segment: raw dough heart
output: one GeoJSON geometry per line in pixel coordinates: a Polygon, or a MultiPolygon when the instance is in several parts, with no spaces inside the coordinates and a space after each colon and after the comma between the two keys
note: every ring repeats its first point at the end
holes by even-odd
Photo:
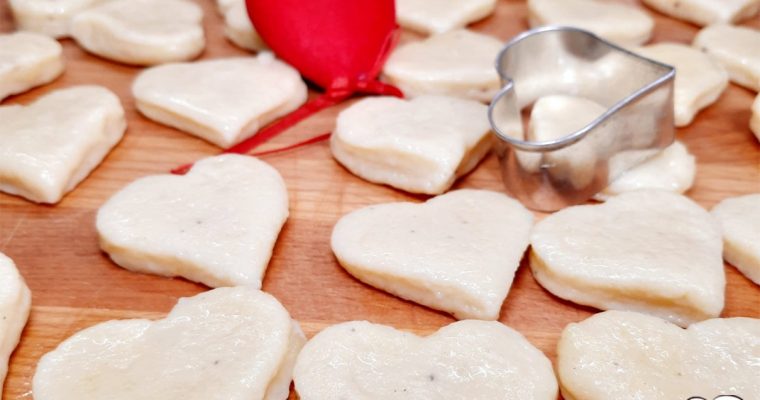
{"type": "Polygon", "coordinates": [[[117,97],[107,89],[97,86],[78,86],[49,93],[28,106],[12,105],[0,107],[0,164],[0,191],[21,196],[33,201],[43,203],[56,203],[86,177],[121,139],[126,128],[124,111],[117,97]]]}
{"type": "Polygon", "coordinates": [[[650,39],[654,25],[653,19],[645,12],[637,7],[618,2],[597,0],[528,0],[529,22],[531,27],[536,27],[548,25],[558,25],[573,26],[590,31],[606,39],[621,45],[639,45],[646,42],[650,39]]]}
{"type": "Polygon", "coordinates": [[[684,196],[665,191],[643,190],[618,195],[603,204],[570,207],[545,218],[535,226],[531,239],[531,267],[537,281],[548,290],[559,297],[578,303],[602,309],[619,309],[643,312],[661,317],[683,326],[719,315],[724,305],[725,274],[723,269],[721,232],[717,223],[708,212],[684,196]]]}
{"type": "Polygon", "coordinates": [[[367,98],[356,103],[339,114],[331,145],[334,157],[354,174],[373,182],[387,184],[413,193],[440,194],[449,189],[456,179],[472,170],[491,148],[490,126],[487,119],[487,107],[476,101],[451,97],[425,95],[408,101],[392,97],[367,98]]]}
{"type": "Polygon", "coordinates": [[[750,123],[750,128],[759,141],[760,139],[760,95],[758,95],[755,100],[752,107],[752,115],[750,123]]]}
{"type": "Polygon", "coordinates": [[[696,173],[696,160],[683,143],[677,141],[657,154],[657,150],[634,150],[619,153],[612,157],[609,164],[609,177],[616,177],[608,187],[595,195],[594,199],[602,201],[622,193],[645,189],[658,189],[671,191],[677,193],[683,193],[690,189],[693,184],[696,173]],[[651,152],[655,153],[648,160],[630,169],[626,168],[633,163],[628,159],[639,160],[651,152]]]}
{"type": "Polygon", "coordinates": [[[568,325],[563,332],[558,345],[558,371],[563,397],[567,400],[667,400],[700,398],[713,399],[720,395],[737,395],[743,399],[760,399],[760,362],[760,320],[749,318],[714,319],[694,324],[685,330],[658,318],[631,312],[607,311],[593,316],[581,322],[568,325]]]}
{"type": "Polygon", "coordinates": [[[191,400],[284,400],[288,397],[293,365],[305,339],[297,322],[291,319],[287,311],[273,296],[249,287],[218,289],[180,300],[165,319],[154,321],[139,319],[104,322],[79,332],[62,343],[56,349],[41,358],[33,379],[34,400],[134,400],[138,399],[191,400]]]}
{"type": "Polygon", "coordinates": [[[724,258],[752,281],[760,285],[760,193],[724,199],[712,209],[712,213],[721,224],[723,229],[724,253],[724,258]]]}
{"type": "Polygon", "coordinates": [[[503,45],[500,41],[492,37],[464,29],[459,29],[430,37],[423,41],[410,43],[399,47],[391,55],[385,65],[383,72],[389,82],[399,87],[408,96],[417,96],[423,94],[438,94],[470,98],[488,103],[500,88],[500,79],[494,65],[497,56],[503,45]]]}
{"type": "Polygon", "coordinates": [[[10,34],[0,34],[0,101],[10,95],[24,92],[34,87],[48,83],[60,76],[64,69],[61,45],[55,40],[43,35],[27,32],[18,32],[10,34]]]}
{"type": "Polygon", "coordinates": [[[393,400],[411,399],[420,400],[492,400],[496,399],[553,400],[557,398],[557,384],[550,361],[518,332],[498,322],[472,321],[460,321],[442,328],[434,334],[424,338],[385,326],[362,321],[353,321],[329,327],[318,334],[307,343],[298,358],[294,371],[295,387],[301,400],[333,400],[338,399],[393,400]]]}
{"type": "Polygon", "coordinates": [[[288,216],[288,196],[284,182],[276,170],[264,162],[252,157],[237,155],[223,155],[200,160],[186,176],[164,175],[149,176],[135,181],[117,193],[100,208],[97,217],[97,228],[100,238],[100,246],[119,265],[127,269],[166,276],[180,276],[212,287],[242,285],[259,287],[279,232],[288,216]]]}
{"type": "Polygon", "coordinates": [[[675,126],[682,127],[690,124],[697,112],[715,102],[720,96],[727,86],[729,81],[728,74],[722,66],[700,51],[686,45],[674,43],[659,43],[635,50],[638,54],[675,67],[677,71],[674,90],[675,116],[675,126]]]}
{"type": "Polygon", "coordinates": [[[701,50],[723,65],[728,72],[731,81],[737,84],[756,91],[760,91],[760,31],[745,27],[738,27],[727,25],[715,25],[702,29],[696,36],[692,45],[701,50]]]}
{"type": "Polygon", "coordinates": [[[403,298],[453,314],[456,318],[497,319],[527,245],[533,221],[533,215],[519,203],[501,193],[478,190],[458,190],[432,199],[423,204],[401,202],[370,206],[351,213],[341,218],[332,232],[332,249],[341,265],[350,273],[362,281],[403,298]]]}
{"type": "Polygon", "coordinates": [[[8,369],[8,360],[19,342],[21,334],[25,326],[30,312],[31,302],[31,293],[12,260],[0,252],[0,314],[2,318],[0,322],[0,393],[2,393],[3,385],[8,369]]]}
{"type": "Polygon", "coordinates": [[[99,3],[103,2],[103,0],[9,0],[9,4],[14,16],[16,25],[19,30],[35,32],[56,38],[60,38],[69,36],[71,19],[78,13],[99,3]]]}
{"type": "Polygon", "coordinates": [[[246,10],[245,0],[236,0],[224,9],[224,19],[225,23],[224,32],[226,36],[233,44],[244,49],[255,51],[259,51],[268,48],[255,30],[246,10]]]}
{"type": "Polygon", "coordinates": [[[760,7],[760,0],[643,0],[644,3],[660,12],[675,18],[681,19],[702,26],[706,26],[714,24],[725,24],[736,23],[756,15],[760,7]]]}
{"type": "MultiPolygon", "coordinates": [[[[562,95],[551,95],[539,98],[534,104],[531,113],[528,134],[528,139],[534,141],[547,141],[562,138],[584,128],[608,110],[603,106],[591,100],[581,97],[562,95]]],[[[574,187],[580,189],[590,185],[595,178],[597,159],[597,137],[588,136],[579,142],[560,150],[546,153],[542,156],[538,153],[520,153],[523,157],[523,164],[530,162],[527,158],[534,157],[535,171],[541,164],[553,166],[548,170],[554,179],[568,182],[574,187]]]]}
{"type": "Polygon", "coordinates": [[[226,13],[226,11],[236,3],[240,1],[241,0],[216,0],[217,6],[218,11],[222,14],[226,13]]]}
{"type": "Polygon", "coordinates": [[[496,0],[398,0],[396,4],[398,22],[402,27],[426,34],[437,34],[464,27],[471,23],[487,17],[494,12],[496,5],[496,0]]]}
{"type": "Polygon", "coordinates": [[[203,51],[205,44],[205,39],[202,25],[203,13],[201,8],[192,1],[184,0],[113,0],[80,12],[71,20],[71,35],[85,50],[105,58],[132,65],[152,65],[193,59],[203,51]]]}
{"type": "Polygon", "coordinates": [[[260,128],[273,120],[294,110],[304,103],[307,97],[307,87],[296,70],[267,53],[254,57],[218,59],[200,62],[171,64],[148,69],[137,77],[132,88],[139,111],[149,118],[200,137],[221,147],[229,147],[255,134],[260,128]]]}

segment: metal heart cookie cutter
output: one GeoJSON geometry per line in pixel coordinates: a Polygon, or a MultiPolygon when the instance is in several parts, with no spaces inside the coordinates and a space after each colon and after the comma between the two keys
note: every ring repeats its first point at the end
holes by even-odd
{"type": "Polygon", "coordinates": [[[671,66],[645,58],[600,38],[593,33],[572,27],[544,27],[522,33],[508,43],[499,54],[496,64],[503,86],[494,98],[489,108],[489,119],[498,142],[497,149],[502,177],[508,191],[531,209],[553,211],[584,202],[605,188],[623,172],[641,163],[672,143],[674,139],[673,92],[675,69],[671,66]],[[540,97],[557,94],[577,96],[592,100],[608,109],[584,128],[554,140],[530,141],[523,126],[524,113],[540,97]]]}

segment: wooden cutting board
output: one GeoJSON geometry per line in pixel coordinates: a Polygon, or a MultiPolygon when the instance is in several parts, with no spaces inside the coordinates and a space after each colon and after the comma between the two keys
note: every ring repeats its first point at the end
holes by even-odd
{"type": "MultiPolygon", "coordinates": [[[[79,84],[100,84],[119,94],[128,115],[129,127],[124,139],[93,174],[57,206],[35,205],[16,197],[0,194],[0,251],[14,259],[33,292],[33,308],[30,321],[12,360],[4,391],[5,399],[31,399],[31,381],[38,358],[77,331],[101,321],[117,318],[161,317],[183,296],[195,295],[207,288],[190,282],[133,273],[115,266],[99,249],[93,222],[98,207],[120,188],[139,177],[164,172],[177,165],[216,153],[218,149],[200,140],[144,119],[136,112],[129,85],[140,69],[120,65],[86,54],[70,40],[63,40],[67,65],[66,73],[55,83],[6,100],[3,104],[27,103],[52,90],[79,84]]],[[[321,144],[263,158],[281,172],[289,188],[291,215],[281,234],[264,282],[264,289],[277,297],[303,326],[309,337],[327,325],[348,320],[368,320],[427,334],[453,321],[451,317],[397,298],[359,283],[338,266],[328,245],[332,227],[341,215],[358,208],[381,202],[424,199],[385,187],[368,183],[348,173],[332,159],[327,144],[321,144]]],[[[689,195],[707,209],[725,197],[760,191],[760,145],[748,129],[753,92],[731,85],[716,104],[700,114],[690,127],[679,130],[678,136],[698,158],[697,182],[689,195]]],[[[526,335],[529,340],[554,359],[557,339],[566,324],[584,319],[595,311],[555,298],[535,283],[526,265],[521,266],[499,319],[526,335]]],[[[725,316],[748,316],[760,318],[760,289],[728,265],[725,316]]],[[[525,1],[500,0],[496,14],[472,27],[505,41],[527,28],[525,1]]],[[[231,45],[223,36],[221,19],[211,0],[203,0],[207,43],[204,59],[249,54],[231,45]]],[[[269,145],[277,146],[331,130],[340,106],[312,117],[269,145]]],[[[500,190],[502,186],[495,158],[491,156],[456,186],[500,190]]],[[[653,41],[690,42],[698,28],[652,13],[658,19],[653,41]]],[[[7,0],[0,0],[0,32],[14,29],[7,0]]],[[[760,17],[746,23],[760,29],[760,17]]],[[[403,41],[417,39],[414,34],[404,33],[403,41]]]]}

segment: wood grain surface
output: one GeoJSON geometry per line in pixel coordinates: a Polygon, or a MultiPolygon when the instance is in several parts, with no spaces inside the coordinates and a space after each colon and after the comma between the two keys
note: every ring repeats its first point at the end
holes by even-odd
{"type": "MultiPolygon", "coordinates": [[[[55,347],[63,339],[84,328],[111,318],[161,317],[182,297],[196,294],[208,288],[180,279],[169,279],[130,272],[114,265],[98,248],[94,223],[97,208],[110,196],[136,178],[164,172],[180,164],[217,153],[218,149],[196,138],[145,119],[136,112],[129,85],[140,69],[113,63],[85,53],[70,40],[63,40],[67,66],[65,74],[52,84],[6,100],[3,104],[25,104],[52,90],[79,84],[101,84],[119,95],[127,112],[129,128],[122,142],[81,185],[56,206],[35,205],[17,197],[0,194],[0,251],[14,259],[33,293],[33,311],[19,347],[12,358],[4,393],[6,399],[31,399],[31,381],[38,358],[55,347]]],[[[382,202],[424,199],[383,186],[371,184],[350,174],[333,160],[327,145],[322,143],[283,154],[263,157],[283,175],[289,190],[291,215],[280,236],[264,282],[264,289],[276,296],[311,335],[330,324],[351,320],[367,320],[427,334],[453,321],[451,317],[376,290],[353,279],[336,262],[328,245],[332,227],[343,214],[361,207],[382,202]]],[[[701,113],[690,127],[679,130],[678,136],[698,158],[697,182],[688,195],[708,209],[725,197],[760,191],[760,146],[749,130],[750,106],[755,94],[732,84],[716,104],[701,113]]],[[[554,360],[557,338],[566,324],[584,319],[595,311],[554,298],[534,281],[524,261],[502,310],[500,320],[522,333],[554,360]]],[[[725,316],[760,316],[760,288],[742,276],[732,267],[726,266],[727,282],[725,316]]],[[[500,0],[496,14],[472,27],[505,41],[527,28],[525,1],[500,0]]],[[[207,46],[202,59],[249,54],[231,45],[223,36],[221,19],[215,11],[213,0],[203,0],[207,46]]],[[[340,106],[315,115],[266,146],[271,148],[331,130],[340,106]]],[[[651,12],[657,22],[653,41],[690,42],[698,28],[651,12]]],[[[491,155],[474,171],[455,186],[503,190],[495,158],[491,155]]],[[[6,0],[0,0],[0,32],[13,31],[13,23],[6,0]]],[[[744,24],[760,28],[760,17],[744,24]]],[[[418,37],[406,32],[401,40],[414,40],[418,37]]]]}

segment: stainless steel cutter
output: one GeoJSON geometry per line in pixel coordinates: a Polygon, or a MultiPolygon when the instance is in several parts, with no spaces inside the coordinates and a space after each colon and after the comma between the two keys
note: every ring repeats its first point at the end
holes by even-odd
{"type": "Polygon", "coordinates": [[[675,73],[674,67],[645,58],[581,29],[569,27],[542,27],[521,34],[508,43],[499,54],[496,64],[503,86],[489,106],[489,119],[498,140],[497,153],[499,157],[502,177],[508,191],[527,206],[536,210],[549,211],[584,202],[603,189],[622,172],[644,161],[674,141],[673,92],[675,73]],[[528,141],[523,122],[524,114],[538,98],[554,94],[580,96],[595,101],[608,109],[583,129],[549,141],[528,141]]]}

